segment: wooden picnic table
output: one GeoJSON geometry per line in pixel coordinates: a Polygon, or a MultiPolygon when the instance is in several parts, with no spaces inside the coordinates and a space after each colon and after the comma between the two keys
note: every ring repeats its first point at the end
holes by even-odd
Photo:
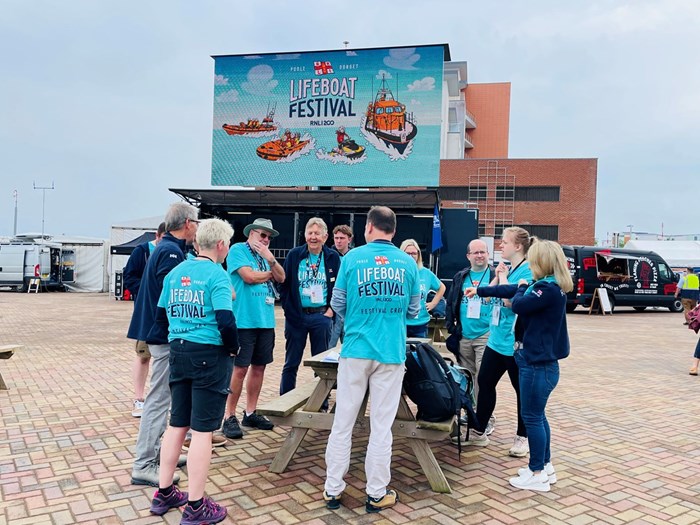
{"type": "MultiPolygon", "coordinates": [[[[334,418],[334,411],[322,412],[321,407],[335,385],[338,371],[338,361],[325,359],[337,349],[332,349],[304,360],[303,365],[313,369],[317,379],[298,386],[293,390],[266,404],[257,408],[257,412],[267,416],[277,425],[291,427],[283,444],[268,469],[276,474],[284,472],[310,429],[321,430],[331,430],[334,418]]],[[[434,492],[451,493],[451,489],[447,480],[429,445],[429,441],[442,440],[448,438],[455,422],[454,418],[441,422],[428,422],[416,420],[403,392],[392,428],[393,435],[407,438],[408,442],[434,492]]],[[[369,418],[365,415],[369,392],[360,409],[355,426],[356,431],[370,432],[369,418]]]]}

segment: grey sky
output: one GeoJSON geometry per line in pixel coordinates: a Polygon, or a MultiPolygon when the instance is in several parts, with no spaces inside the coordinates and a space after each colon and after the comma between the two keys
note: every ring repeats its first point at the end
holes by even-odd
{"type": "Polygon", "coordinates": [[[176,199],[167,187],[208,188],[210,179],[214,55],[341,48],[344,39],[353,47],[375,47],[448,42],[453,60],[467,61],[470,82],[512,82],[510,154],[512,158],[599,157],[596,235],[602,241],[612,231],[661,231],[678,234],[700,230],[694,218],[700,191],[700,69],[696,53],[700,46],[700,3],[694,0],[477,2],[408,0],[381,4],[367,0],[356,0],[350,9],[337,2],[134,1],[47,1],[3,0],[0,21],[0,235],[12,234],[14,209],[12,190],[19,190],[18,232],[41,231],[41,193],[31,185],[49,186],[53,180],[57,189],[46,192],[46,232],[108,238],[110,224],[161,214],[176,199]],[[386,15],[386,25],[368,21],[386,15]]]}

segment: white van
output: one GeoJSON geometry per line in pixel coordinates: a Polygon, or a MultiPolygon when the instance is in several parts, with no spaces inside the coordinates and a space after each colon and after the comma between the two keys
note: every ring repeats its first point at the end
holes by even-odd
{"type": "Polygon", "coordinates": [[[26,291],[30,278],[40,278],[42,287],[63,289],[63,283],[74,282],[73,266],[75,257],[73,250],[63,250],[60,244],[46,242],[11,241],[0,243],[0,286],[9,287],[22,291],[26,291]]]}

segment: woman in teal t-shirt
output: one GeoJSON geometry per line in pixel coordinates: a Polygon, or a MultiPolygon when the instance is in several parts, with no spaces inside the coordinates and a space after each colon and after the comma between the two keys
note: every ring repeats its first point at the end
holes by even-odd
{"type": "Polygon", "coordinates": [[[423,338],[427,337],[427,326],[430,319],[430,313],[438,304],[445,293],[446,287],[433,272],[423,266],[421,251],[417,242],[413,239],[407,239],[402,242],[400,249],[409,255],[415,260],[419,270],[420,298],[421,303],[418,317],[414,319],[407,319],[407,337],[416,337],[423,338]],[[436,292],[432,300],[427,303],[427,296],[430,291],[436,292]]]}
{"type": "MultiPolygon", "coordinates": [[[[519,370],[513,356],[515,341],[514,331],[515,315],[511,309],[509,299],[493,299],[489,340],[486,346],[478,376],[479,392],[477,402],[477,419],[474,429],[470,429],[468,444],[486,446],[490,442],[484,432],[495,408],[497,384],[506,372],[516,393],[518,422],[514,443],[508,454],[513,457],[525,457],[528,452],[527,432],[521,416],[519,377],[519,370]]],[[[522,279],[531,282],[532,276],[526,257],[532,239],[527,231],[518,227],[504,229],[501,242],[501,258],[510,262],[510,267],[501,262],[496,269],[497,279],[496,285],[516,284],[522,279]]],[[[469,297],[477,294],[481,297],[497,297],[499,286],[468,288],[465,293],[469,297]]]]}

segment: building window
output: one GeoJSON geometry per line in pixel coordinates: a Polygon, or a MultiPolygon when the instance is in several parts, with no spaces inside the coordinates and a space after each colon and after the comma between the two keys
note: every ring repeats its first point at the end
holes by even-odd
{"type": "Polygon", "coordinates": [[[558,225],[518,225],[523,228],[529,232],[531,236],[535,236],[541,239],[545,240],[558,241],[558,225]]]}
{"type": "Polygon", "coordinates": [[[478,227],[478,236],[480,237],[484,237],[486,234],[486,229],[485,224],[479,224],[478,227]]]}
{"type": "Polygon", "coordinates": [[[472,200],[468,198],[469,192],[468,188],[464,187],[442,187],[439,191],[441,200],[450,200],[459,201],[472,200]]]}
{"type": "Polygon", "coordinates": [[[512,226],[511,224],[495,224],[494,227],[494,237],[499,240],[502,236],[504,228],[505,229],[512,226]]]}
{"type": "Polygon", "coordinates": [[[516,186],[514,193],[515,201],[526,201],[530,202],[543,201],[558,202],[560,199],[560,186],[516,186]]]}
{"type": "Polygon", "coordinates": [[[487,200],[487,186],[471,186],[468,190],[468,200],[472,201],[483,200],[487,200]]]}
{"type": "Polygon", "coordinates": [[[514,186],[498,186],[496,189],[495,201],[510,201],[514,200],[514,186]]]}

